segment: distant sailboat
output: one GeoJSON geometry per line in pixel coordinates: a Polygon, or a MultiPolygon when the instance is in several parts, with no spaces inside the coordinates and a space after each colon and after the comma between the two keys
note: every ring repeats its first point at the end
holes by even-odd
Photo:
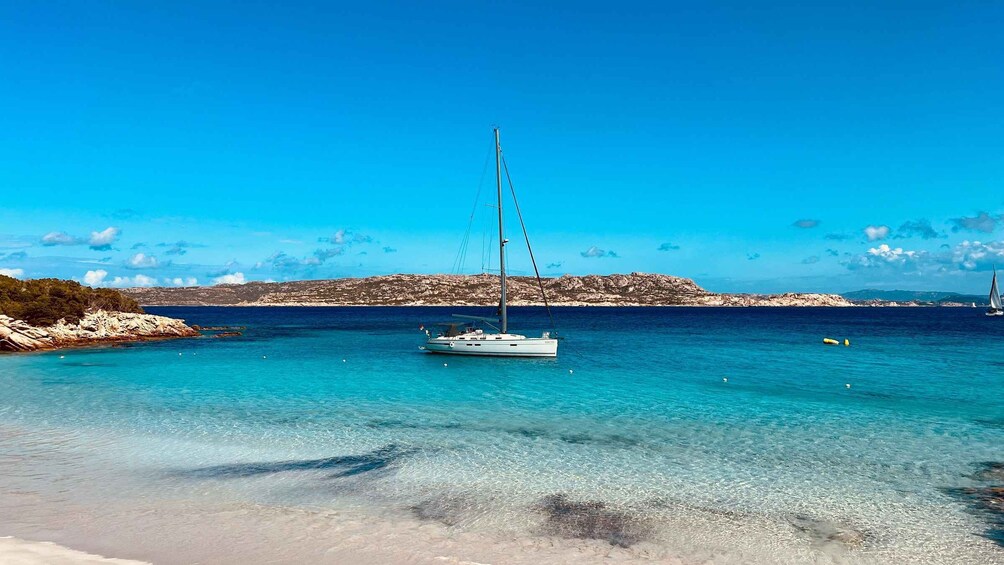
{"type": "MultiPolygon", "coordinates": [[[[496,318],[466,316],[454,314],[454,317],[484,323],[499,332],[493,333],[476,327],[471,323],[459,323],[443,324],[446,329],[437,335],[430,333],[424,349],[429,352],[445,354],[508,357],[556,357],[558,340],[545,330],[540,337],[529,337],[508,332],[507,300],[507,280],[505,260],[505,247],[508,242],[504,235],[502,173],[502,156],[498,128],[494,128],[495,139],[498,223],[500,279],[500,299],[496,318]]],[[[538,284],[547,306],[546,296],[538,274],[538,284]]]]}
{"type": "Polygon", "coordinates": [[[986,312],[986,316],[1004,316],[1004,308],[1002,308],[1002,304],[997,282],[996,269],[994,268],[992,283],[989,295],[989,306],[986,312]]]}

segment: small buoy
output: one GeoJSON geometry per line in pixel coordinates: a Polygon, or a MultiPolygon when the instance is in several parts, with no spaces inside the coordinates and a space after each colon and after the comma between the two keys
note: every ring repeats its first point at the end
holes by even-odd
{"type": "Polygon", "coordinates": [[[839,344],[839,343],[836,339],[828,338],[824,338],[823,341],[824,344],[833,345],[839,344]]]}
{"type": "Polygon", "coordinates": [[[443,366],[446,367],[449,365],[446,363],[444,363],[443,366]]]}
{"type": "Polygon", "coordinates": [[[850,343],[849,339],[845,339],[843,343],[843,344],[845,347],[850,346],[850,343]]]}
{"type": "Polygon", "coordinates": [[[723,377],[722,381],[728,383],[728,379],[727,377],[723,377]]]}
{"type": "Polygon", "coordinates": [[[342,360],[343,364],[344,362],[345,364],[346,360],[344,357],[342,360]]]}
{"type": "Polygon", "coordinates": [[[182,356],[182,353],[180,352],[177,354],[180,356],[182,356]]]}
{"type": "Polygon", "coordinates": [[[568,370],[569,374],[572,374],[573,372],[573,370],[571,369],[568,370]]]}
{"type": "Polygon", "coordinates": [[[65,357],[65,355],[60,355],[59,357],[60,359],[64,359],[65,357]]]}
{"type": "Polygon", "coordinates": [[[262,359],[266,359],[268,357],[264,355],[263,354],[262,359]]]}
{"type": "Polygon", "coordinates": [[[847,383],[846,385],[845,383],[845,388],[849,389],[851,388],[851,384],[847,383]]]}

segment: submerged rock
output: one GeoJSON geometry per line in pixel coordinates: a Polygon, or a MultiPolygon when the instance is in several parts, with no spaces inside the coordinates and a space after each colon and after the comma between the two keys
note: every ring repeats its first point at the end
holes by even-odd
{"type": "Polygon", "coordinates": [[[982,517],[987,525],[987,529],[983,532],[983,536],[1004,547],[1004,486],[987,486],[985,487],[973,487],[944,489],[947,493],[965,502],[971,511],[982,517]]]}
{"type": "Polygon", "coordinates": [[[992,481],[1004,483],[1004,462],[985,462],[978,464],[977,470],[972,476],[972,478],[982,481],[992,481]]]}
{"type": "Polygon", "coordinates": [[[946,488],[942,490],[965,503],[970,510],[983,519],[987,526],[983,536],[1004,547],[1004,482],[1004,462],[983,462],[976,464],[976,471],[968,478],[985,483],[980,486],[946,488]]]}
{"type": "Polygon", "coordinates": [[[88,313],[75,324],[69,324],[62,320],[48,327],[35,327],[23,321],[0,315],[0,351],[21,352],[45,350],[107,342],[124,342],[163,338],[196,336],[200,333],[185,324],[183,320],[153,315],[98,310],[88,313]]]}
{"type": "Polygon", "coordinates": [[[573,501],[565,494],[561,493],[544,497],[536,508],[545,514],[544,532],[550,535],[582,539],[594,539],[606,541],[612,545],[626,548],[645,539],[649,533],[647,528],[638,520],[628,514],[610,509],[603,501],[573,501]]]}
{"type": "Polygon", "coordinates": [[[837,543],[850,548],[859,548],[865,543],[867,536],[864,532],[826,521],[804,516],[794,516],[788,520],[798,530],[808,534],[814,544],[821,545],[832,543],[837,543]]]}

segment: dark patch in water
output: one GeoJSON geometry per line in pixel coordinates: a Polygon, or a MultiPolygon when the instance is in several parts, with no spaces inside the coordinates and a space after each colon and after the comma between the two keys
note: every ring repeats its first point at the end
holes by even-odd
{"type": "Polygon", "coordinates": [[[638,447],[641,443],[639,440],[626,436],[618,434],[602,435],[576,434],[564,434],[558,437],[563,441],[574,444],[590,444],[629,448],[638,447]]]}
{"type": "Polygon", "coordinates": [[[547,438],[550,436],[545,431],[537,429],[525,428],[514,428],[505,430],[508,433],[531,439],[536,439],[547,438]]]}
{"type": "Polygon", "coordinates": [[[1004,462],[981,462],[976,464],[977,469],[970,477],[980,481],[991,481],[1004,483],[1004,462]]]}
{"type": "Polygon", "coordinates": [[[892,394],[880,392],[869,390],[855,390],[854,394],[858,396],[862,396],[881,399],[887,399],[902,398],[906,395],[902,394],[892,394]]]}
{"type": "MultiPolygon", "coordinates": [[[[633,448],[642,445],[641,441],[621,434],[597,435],[582,433],[559,433],[539,428],[520,427],[512,428],[493,428],[472,426],[465,428],[469,431],[487,433],[503,432],[534,440],[540,439],[551,440],[557,440],[572,444],[587,444],[614,447],[633,448]]],[[[442,430],[451,430],[464,429],[464,425],[455,422],[443,423],[424,423],[390,419],[374,419],[367,423],[367,427],[389,429],[442,430]]]]}
{"type": "Polygon", "coordinates": [[[441,496],[424,500],[409,508],[416,518],[425,521],[436,521],[448,526],[453,526],[459,523],[463,515],[473,510],[474,506],[470,499],[454,496],[441,496]]]}
{"type": "Polygon", "coordinates": [[[543,529],[546,534],[580,539],[595,539],[607,541],[612,545],[626,548],[644,539],[648,534],[648,528],[632,517],[624,513],[608,509],[605,502],[595,501],[576,502],[572,500],[564,493],[545,496],[537,506],[537,510],[543,512],[546,518],[543,529]]]}
{"type": "Polygon", "coordinates": [[[868,536],[863,532],[806,516],[800,515],[792,517],[788,520],[795,528],[809,535],[814,544],[839,543],[852,548],[858,548],[865,542],[868,536]]]}
{"type": "Polygon", "coordinates": [[[989,527],[981,534],[1004,548],[1004,486],[946,488],[942,490],[957,499],[963,501],[971,511],[982,517],[989,527]]]}
{"type": "Polygon", "coordinates": [[[973,421],[981,425],[993,428],[1000,428],[1004,429],[1004,419],[976,419],[973,421]]]}
{"type": "Polygon", "coordinates": [[[434,424],[428,423],[416,423],[399,420],[378,420],[372,420],[365,425],[372,428],[397,429],[426,429],[447,430],[458,429],[462,427],[459,423],[434,424]]]}
{"type": "Polygon", "coordinates": [[[193,478],[214,479],[242,478],[294,471],[334,471],[328,478],[339,478],[350,477],[382,470],[387,470],[402,459],[415,453],[417,449],[403,449],[393,444],[384,447],[365,454],[306,460],[294,460],[274,462],[246,463],[231,464],[205,467],[182,471],[177,474],[193,478]]]}
{"type": "Polygon", "coordinates": [[[976,470],[968,477],[974,480],[985,484],[975,487],[966,487],[944,488],[943,492],[965,503],[969,510],[982,518],[989,527],[981,534],[1004,548],[1004,462],[981,462],[976,464],[976,470]]]}
{"type": "Polygon", "coordinates": [[[621,434],[598,435],[583,433],[557,433],[542,429],[526,428],[513,428],[502,431],[530,439],[538,439],[557,440],[572,444],[587,444],[611,447],[622,447],[631,448],[639,446],[641,442],[633,438],[621,434]]]}

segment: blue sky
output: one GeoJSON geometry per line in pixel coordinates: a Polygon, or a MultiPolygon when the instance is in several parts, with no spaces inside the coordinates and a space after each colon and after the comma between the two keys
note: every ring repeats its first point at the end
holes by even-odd
{"type": "MultiPolygon", "coordinates": [[[[1004,264],[1004,42],[1000,41],[1004,4],[991,2],[774,3],[435,3],[226,3],[24,2],[0,6],[0,194],[0,272],[29,277],[58,276],[106,286],[191,284],[452,271],[472,208],[477,210],[464,272],[480,272],[491,172],[481,177],[497,123],[539,263],[549,275],[644,271],[687,276],[715,291],[843,291],[866,287],[985,291],[993,262],[1004,264]]],[[[512,245],[510,263],[517,274],[531,271],[526,255],[512,245]]]]}

